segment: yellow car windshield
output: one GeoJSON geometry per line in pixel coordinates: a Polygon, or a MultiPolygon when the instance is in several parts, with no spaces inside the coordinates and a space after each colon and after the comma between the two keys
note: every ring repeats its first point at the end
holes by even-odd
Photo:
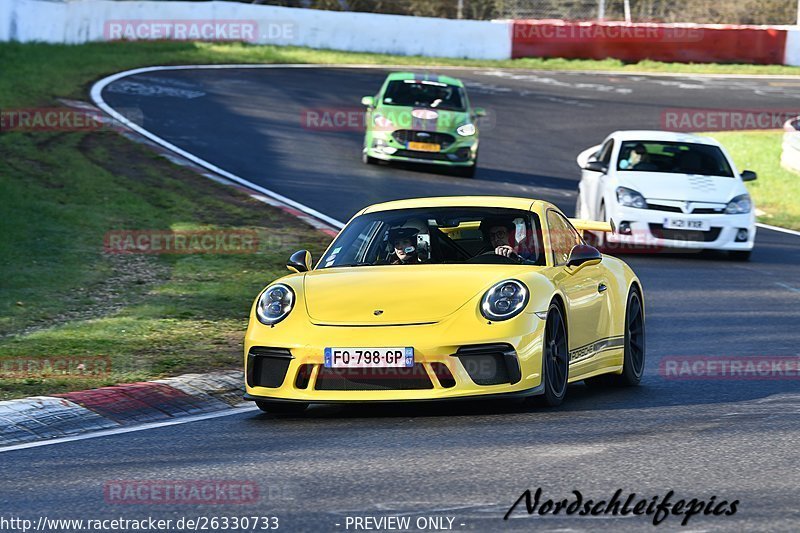
{"type": "Polygon", "coordinates": [[[375,212],[362,215],[353,220],[336,239],[316,268],[412,264],[508,264],[513,262],[536,265],[545,265],[541,244],[541,226],[536,214],[529,211],[499,208],[475,207],[456,208],[455,207],[407,209],[375,212]],[[501,247],[508,247],[510,253],[506,255],[495,253],[501,247]]]}

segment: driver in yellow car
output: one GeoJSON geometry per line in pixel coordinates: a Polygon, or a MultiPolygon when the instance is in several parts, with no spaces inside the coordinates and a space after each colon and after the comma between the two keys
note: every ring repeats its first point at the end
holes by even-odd
{"type": "Polygon", "coordinates": [[[487,219],[481,222],[480,229],[484,236],[484,240],[491,245],[491,251],[498,255],[520,262],[526,261],[534,259],[533,254],[522,242],[519,243],[515,242],[516,226],[512,221],[504,218],[487,219]]]}

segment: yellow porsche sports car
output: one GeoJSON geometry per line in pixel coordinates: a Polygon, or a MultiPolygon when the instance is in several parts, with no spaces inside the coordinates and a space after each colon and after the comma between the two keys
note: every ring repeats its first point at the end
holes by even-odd
{"type": "Polygon", "coordinates": [[[503,197],[443,197],[395,201],[366,207],[348,222],[313,269],[310,254],[304,249],[292,255],[287,265],[292,273],[268,285],[254,301],[245,341],[246,398],[265,411],[279,413],[303,411],[310,403],[446,400],[491,397],[536,397],[545,405],[559,405],[565,397],[568,383],[583,380],[592,385],[636,385],[642,376],[645,357],[645,318],[642,285],[627,264],[583,243],[581,231],[613,231],[606,223],[568,219],[556,206],[539,200],[503,197]]]}

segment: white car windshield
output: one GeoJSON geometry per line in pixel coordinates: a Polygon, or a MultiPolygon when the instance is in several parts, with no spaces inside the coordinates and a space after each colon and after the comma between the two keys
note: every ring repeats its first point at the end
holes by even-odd
{"type": "Polygon", "coordinates": [[[624,141],[621,145],[618,159],[617,170],[622,171],[637,171],[686,174],[694,174],[727,177],[733,177],[733,172],[729,163],[723,153],[717,146],[694,143],[678,142],[624,141]]]}

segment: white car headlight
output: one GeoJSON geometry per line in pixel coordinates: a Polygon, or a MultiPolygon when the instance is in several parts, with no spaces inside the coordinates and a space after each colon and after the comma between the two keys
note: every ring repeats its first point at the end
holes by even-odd
{"type": "Polygon", "coordinates": [[[262,324],[271,325],[276,324],[285,318],[291,311],[294,305],[295,297],[293,290],[289,286],[282,284],[275,284],[266,289],[259,298],[256,307],[256,311],[257,317],[262,324]]]}
{"type": "Polygon", "coordinates": [[[376,126],[381,129],[390,130],[394,128],[394,125],[391,120],[384,116],[379,113],[375,113],[373,117],[373,121],[376,126]]]}
{"type": "Polygon", "coordinates": [[[517,315],[523,310],[529,299],[529,292],[526,286],[521,282],[517,280],[509,279],[496,284],[487,291],[482,298],[481,307],[481,312],[488,320],[499,321],[510,319],[517,315]]]}
{"type": "Polygon", "coordinates": [[[726,214],[740,214],[749,213],[752,207],[752,203],[749,194],[742,194],[732,199],[727,205],[725,211],[726,214]]]}
{"type": "Polygon", "coordinates": [[[648,207],[646,200],[641,194],[634,190],[624,187],[617,187],[616,192],[618,202],[624,206],[645,209],[648,207]]]}
{"type": "Polygon", "coordinates": [[[475,125],[471,123],[467,123],[458,127],[456,131],[460,136],[471,136],[476,133],[476,129],[475,125]]]}

